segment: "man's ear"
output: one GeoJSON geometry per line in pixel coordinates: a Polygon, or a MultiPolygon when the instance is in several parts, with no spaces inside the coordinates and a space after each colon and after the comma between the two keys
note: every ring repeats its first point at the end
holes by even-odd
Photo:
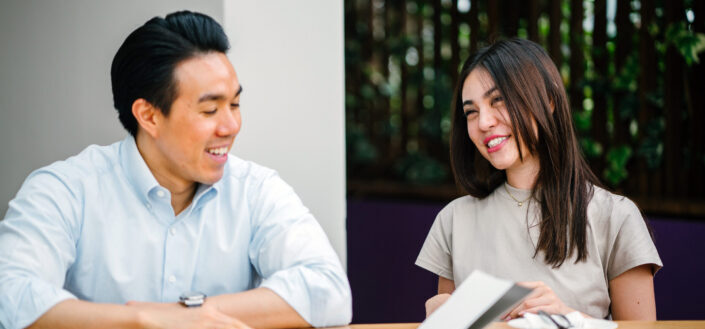
{"type": "Polygon", "coordinates": [[[159,129],[158,128],[162,118],[161,111],[146,100],[141,97],[133,102],[132,107],[132,113],[141,129],[153,138],[157,138],[159,129]]]}

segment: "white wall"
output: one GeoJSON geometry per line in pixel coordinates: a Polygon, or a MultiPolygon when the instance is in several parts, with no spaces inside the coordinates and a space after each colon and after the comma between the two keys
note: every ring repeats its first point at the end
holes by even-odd
{"type": "Polygon", "coordinates": [[[106,145],[123,138],[127,135],[117,119],[117,113],[113,107],[110,83],[110,66],[115,52],[129,33],[150,18],[185,8],[204,12],[222,21],[223,0],[170,0],[148,1],[132,0],[110,1],[70,0],[55,1],[17,0],[3,0],[0,4],[0,216],[4,217],[9,200],[13,198],[26,176],[35,169],[76,154],[90,144],[106,145]]]}
{"type": "Polygon", "coordinates": [[[288,1],[208,0],[131,0],[109,1],[74,0],[1,0],[0,5],[0,217],[4,216],[9,201],[32,170],[77,153],[90,144],[109,144],[126,136],[113,109],[109,74],[111,61],[118,47],[130,32],[153,16],[162,16],[175,10],[188,9],[209,14],[224,25],[232,43],[231,58],[245,88],[242,99],[243,129],[233,151],[237,155],[274,168],[294,187],[328,233],[332,243],[345,264],[345,219],[343,91],[342,1],[288,1]]]}
{"type": "Polygon", "coordinates": [[[343,0],[288,0],[244,1],[225,1],[224,23],[232,46],[229,55],[243,87],[241,102],[243,126],[232,153],[276,169],[285,180],[292,185],[322,225],[342,261],[346,265],[344,112],[343,0]]]}

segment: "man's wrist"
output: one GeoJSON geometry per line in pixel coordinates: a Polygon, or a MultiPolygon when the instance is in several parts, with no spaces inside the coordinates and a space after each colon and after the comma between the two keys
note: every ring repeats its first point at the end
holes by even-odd
{"type": "Polygon", "coordinates": [[[134,320],[132,321],[134,324],[131,328],[155,328],[154,323],[152,317],[149,316],[149,312],[146,311],[141,309],[138,309],[134,314],[134,320]]]}

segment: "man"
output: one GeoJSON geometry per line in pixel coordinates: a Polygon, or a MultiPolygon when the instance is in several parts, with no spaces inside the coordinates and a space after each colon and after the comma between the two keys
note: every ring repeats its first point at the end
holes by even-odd
{"type": "Polygon", "coordinates": [[[351,317],[351,295],[347,278],[322,229],[292,190],[274,171],[228,155],[241,124],[239,99],[243,89],[225,53],[230,46],[221,26],[208,16],[190,12],[177,12],[162,18],[155,17],[129,35],[114,57],[111,71],[114,102],[120,120],[130,135],[122,141],[105,147],[91,146],[78,155],[35,171],[27,178],[0,224],[0,328],[221,328],[325,326],[347,324],[351,317]]]}

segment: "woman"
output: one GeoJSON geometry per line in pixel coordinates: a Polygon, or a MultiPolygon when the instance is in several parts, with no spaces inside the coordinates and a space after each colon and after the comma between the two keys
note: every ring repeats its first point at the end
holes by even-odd
{"type": "Polygon", "coordinates": [[[559,72],[547,54],[539,45],[527,40],[513,39],[499,42],[480,51],[464,63],[454,98],[451,144],[451,161],[456,181],[470,194],[453,201],[438,214],[415,264],[439,275],[438,294],[426,302],[427,314],[433,312],[474,269],[517,282],[534,290],[526,300],[506,315],[505,319],[519,317],[527,312],[569,313],[576,310],[593,317],[620,320],[656,320],[653,286],[653,276],[662,264],[645,223],[637,207],[629,200],[600,188],[598,180],[583,159],[574,130],[569,105],[559,72]]]}

